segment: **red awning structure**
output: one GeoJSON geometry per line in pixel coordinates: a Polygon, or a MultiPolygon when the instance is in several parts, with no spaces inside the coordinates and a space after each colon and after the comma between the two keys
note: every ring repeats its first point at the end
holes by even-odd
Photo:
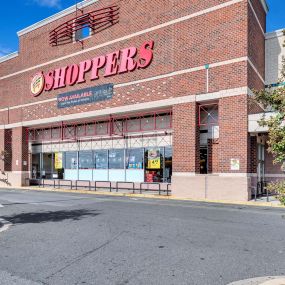
{"type": "Polygon", "coordinates": [[[91,12],[85,13],[70,20],[62,24],[50,32],[50,42],[49,40],[51,46],[56,46],[65,44],[73,42],[75,37],[76,33],[84,28],[90,28],[90,34],[95,34],[101,31],[106,29],[111,26],[115,25],[119,20],[119,6],[114,5],[99,9],[91,12]]]}

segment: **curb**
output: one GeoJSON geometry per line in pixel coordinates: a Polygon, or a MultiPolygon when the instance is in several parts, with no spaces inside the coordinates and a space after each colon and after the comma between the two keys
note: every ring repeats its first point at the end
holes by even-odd
{"type": "Polygon", "coordinates": [[[252,201],[245,202],[218,200],[198,199],[194,199],[179,197],[163,196],[156,194],[140,194],[126,193],[108,192],[102,191],[98,192],[85,190],[58,189],[50,188],[32,187],[0,187],[0,189],[13,189],[31,191],[40,191],[66,193],[88,194],[91,195],[99,195],[119,197],[124,197],[156,199],[166,200],[183,201],[195,202],[210,203],[230,205],[250,206],[257,207],[267,207],[285,209],[285,205],[277,204],[270,202],[250,202],[252,201]]]}

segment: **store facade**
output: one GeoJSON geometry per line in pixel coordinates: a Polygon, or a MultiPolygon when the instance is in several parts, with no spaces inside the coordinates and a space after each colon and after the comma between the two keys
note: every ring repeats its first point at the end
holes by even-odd
{"type": "Polygon", "coordinates": [[[249,131],[249,116],[262,112],[259,106],[251,102],[252,90],[265,87],[265,33],[267,6],[265,0],[222,0],[204,1],[200,0],[148,1],[138,1],[88,0],[60,12],[19,32],[19,52],[0,58],[0,126],[1,138],[0,147],[3,151],[1,185],[25,185],[29,179],[55,179],[145,182],[152,183],[171,183],[172,195],[180,197],[238,200],[250,200],[252,186],[257,176],[258,163],[256,158],[260,142],[260,132],[249,131]]]}

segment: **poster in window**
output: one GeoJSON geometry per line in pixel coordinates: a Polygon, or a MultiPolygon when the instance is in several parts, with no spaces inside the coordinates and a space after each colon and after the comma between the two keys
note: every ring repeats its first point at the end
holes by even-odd
{"type": "Polygon", "coordinates": [[[240,169],[240,160],[238,159],[231,159],[231,170],[234,171],[239,171],[240,169]]]}
{"type": "Polygon", "coordinates": [[[148,152],[148,169],[160,169],[161,167],[160,151],[161,150],[157,148],[155,149],[149,149],[148,152]]]}
{"type": "Polygon", "coordinates": [[[62,153],[60,152],[56,153],[55,154],[55,159],[54,161],[55,165],[55,169],[61,169],[63,168],[63,164],[62,153]]]}

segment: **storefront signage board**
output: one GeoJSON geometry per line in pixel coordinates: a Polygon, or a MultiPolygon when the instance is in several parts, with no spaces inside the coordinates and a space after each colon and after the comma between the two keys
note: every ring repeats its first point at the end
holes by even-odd
{"type": "Polygon", "coordinates": [[[113,84],[105,84],[99,86],[87,88],[75,91],[64,93],[57,96],[57,106],[59,109],[64,108],[72,107],[78,105],[86,104],[90,104],[96,102],[108,100],[112,98],[113,96],[113,84]]]}

